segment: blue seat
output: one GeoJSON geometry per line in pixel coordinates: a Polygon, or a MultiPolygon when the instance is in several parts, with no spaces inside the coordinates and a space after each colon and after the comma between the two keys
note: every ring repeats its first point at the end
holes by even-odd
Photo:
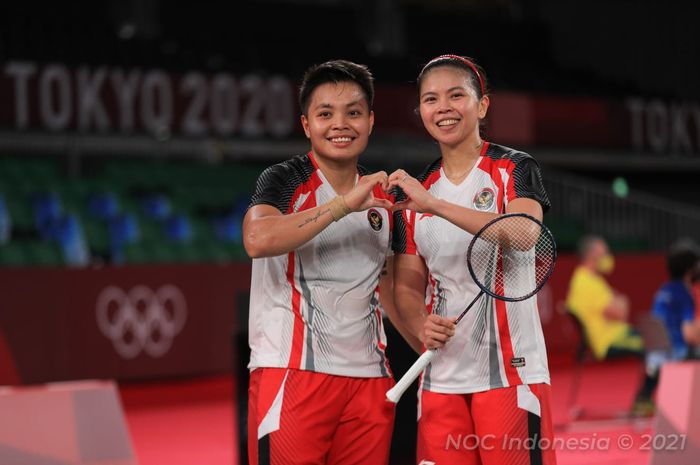
{"type": "Polygon", "coordinates": [[[214,219],[214,229],[216,237],[220,240],[227,242],[242,243],[242,216],[234,212],[226,216],[214,219]]]}
{"type": "Polygon", "coordinates": [[[76,216],[72,214],[68,214],[58,221],[57,230],[57,238],[60,245],[65,263],[70,266],[87,266],[90,261],[90,255],[88,246],[83,233],[81,224],[76,216]]]}
{"type": "Polygon", "coordinates": [[[150,218],[154,220],[160,221],[164,220],[170,216],[172,212],[172,206],[168,197],[163,194],[154,194],[146,197],[141,201],[141,207],[144,213],[150,218]]]}
{"type": "Polygon", "coordinates": [[[124,253],[124,245],[136,242],[140,239],[140,231],[138,222],[132,214],[127,213],[125,214],[119,214],[110,220],[108,224],[108,229],[110,238],[111,254],[112,262],[116,264],[124,263],[125,258],[124,253]]]}
{"type": "Polygon", "coordinates": [[[171,241],[185,243],[191,242],[194,235],[193,227],[190,220],[186,215],[180,214],[176,214],[169,217],[164,223],[164,232],[166,237],[171,241]]]}
{"type": "Polygon", "coordinates": [[[120,212],[119,202],[117,196],[112,191],[105,191],[103,192],[96,192],[89,195],[88,202],[88,211],[95,217],[104,220],[110,220],[116,217],[120,212]]]}
{"type": "Polygon", "coordinates": [[[4,195],[0,194],[0,245],[5,244],[9,241],[11,236],[12,224],[11,217],[7,208],[5,200],[4,195]]]}
{"type": "Polygon", "coordinates": [[[63,216],[63,209],[61,201],[58,195],[52,192],[40,192],[32,195],[31,202],[34,214],[35,224],[42,238],[46,240],[55,240],[54,224],[63,216]]]}

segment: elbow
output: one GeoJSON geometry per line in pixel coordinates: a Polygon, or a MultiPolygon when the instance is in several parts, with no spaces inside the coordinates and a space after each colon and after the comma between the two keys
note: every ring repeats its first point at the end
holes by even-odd
{"type": "Polygon", "coordinates": [[[249,257],[253,259],[267,256],[265,246],[266,242],[265,238],[266,234],[261,234],[255,231],[255,228],[250,228],[243,233],[243,245],[249,257]]]}

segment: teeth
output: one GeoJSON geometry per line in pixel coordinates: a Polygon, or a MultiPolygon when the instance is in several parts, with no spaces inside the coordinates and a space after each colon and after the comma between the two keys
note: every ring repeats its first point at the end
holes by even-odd
{"type": "Polygon", "coordinates": [[[334,138],[330,138],[331,142],[337,143],[341,143],[350,142],[352,139],[349,137],[338,137],[334,138]]]}
{"type": "Polygon", "coordinates": [[[458,123],[458,120],[456,119],[447,119],[445,120],[439,121],[437,124],[439,127],[444,126],[456,124],[458,123]]]}

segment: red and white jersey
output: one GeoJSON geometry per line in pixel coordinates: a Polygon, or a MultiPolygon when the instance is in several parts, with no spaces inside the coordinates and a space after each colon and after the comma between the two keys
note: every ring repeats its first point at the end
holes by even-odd
{"type": "MultiPolygon", "coordinates": [[[[495,299],[485,294],[471,309],[457,327],[455,334],[423,373],[422,389],[443,393],[471,393],[513,385],[549,382],[545,344],[535,297],[519,302],[506,302],[495,299]]],[[[396,254],[417,254],[423,258],[429,274],[429,281],[426,291],[426,307],[428,312],[447,317],[457,317],[480,291],[471,276],[466,263],[467,249],[473,235],[440,217],[407,210],[395,213],[395,226],[393,249],[396,254]]],[[[475,210],[503,214],[508,203],[514,199],[526,197],[538,201],[546,211],[550,204],[542,183],[539,167],[531,156],[505,147],[485,142],[480,157],[467,177],[458,186],[448,180],[442,168],[442,158],[435,161],[417,178],[434,197],[475,210]]]]}
{"type": "MultiPolygon", "coordinates": [[[[351,377],[382,377],[391,376],[385,352],[386,340],[379,301],[379,277],[390,249],[392,218],[386,209],[372,208],[365,211],[352,213],[331,224],[303,246],[284,255],[253,259],[250,301],[249,340],[251,351],[250,370],[260,367],[283,367],[351,377]]],[[[270,167],[260,175],[250,205],[271,204],[285,214],[295,213],[327,203],[338,196],[309,153],[270,167]]],[[[358,177],[367,173],[359,166],[358,177]]],[[[377,188],[375,196],[387,195],[377,188]]]]}

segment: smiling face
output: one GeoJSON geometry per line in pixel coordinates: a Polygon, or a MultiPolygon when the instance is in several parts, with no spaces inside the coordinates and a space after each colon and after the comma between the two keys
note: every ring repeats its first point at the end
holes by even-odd
{"type": "Polygon", "coordinates": [[[452,66],[439,66],[431,70],[422,78],[420,86],[420,115],[425,127],[432,137],[442,145],[453,147],[472,142],[476,145],[480,142],[479,131],[479,123],[486,115],[490,99],[486,95],[480,100],[466,71],[452,66]]]}
{"type": "Polygon", "coordinates": [[[326,83],[319,86],[314,90],[309,103],[307,114],[300,117],[305,134],[310,140],[313,153],[318,158],[336,162],[352,160],[356,161],[360,154],[365,150],[374,122],[374,114],[369,109],[367,99],[360,86],[352,82],[342,82],[338,83],[326,83]]]}

